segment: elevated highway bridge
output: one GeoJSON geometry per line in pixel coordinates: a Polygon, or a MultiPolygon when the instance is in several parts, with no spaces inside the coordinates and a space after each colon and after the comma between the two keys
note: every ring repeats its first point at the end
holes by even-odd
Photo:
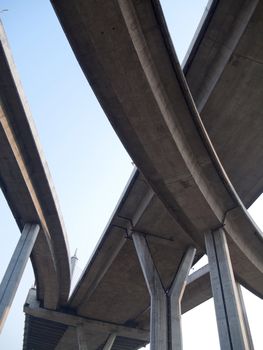
{"type": "Polygon", "coordinates": [[[25,305],[26,321],[24,349],[137,349],[150,341],[152,349],[181,349],[180,315],[213,296],[217,315],[221,349],[253,349],[244,311],[238,282],[262,298],[263,292],[263,245],[262,234],[245,210],[263,192],[262,114],[262,47],[261,42],[263,7],[259,1],[224,0],[211,2],[210,9],[191,48],[182,71],[173,48],[160,5],[158,1],[64,1],[52,0],[52,4],[82,69],[116,132],[138,168],[132,176],[79,282],[68,300],[63,299],[50,307],[43,305],[38,288],[31,291],[25,305]],[[189,276],[189,268],[207,252],[210,264],[189,276]]]}

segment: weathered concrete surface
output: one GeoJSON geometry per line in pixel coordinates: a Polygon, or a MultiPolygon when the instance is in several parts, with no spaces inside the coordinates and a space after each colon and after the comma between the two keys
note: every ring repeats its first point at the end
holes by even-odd
{"type": "Polygon", "coordinates": [[[262,174],[263,158],[262,150],[263,146],[262,135],[263,129],[262,116],[263,100],[262,96],[263,60],[262,40],[263,22],[263,6],[262,1],[218,1],[209,23],[203,30],[196,42],[184,69],[185,75],[195,102],[213,145],[232,183],[246,207],[250,206],[253,202],[263,191],[263,178],[262,174]]]}
{"type": "MultiPolygon", "coordinates": [[[[157,2],[148,2],[136,3],[125,1],[92,2],[87,5],[81,2],[67,3],[52,1],[81,66],[119,137],[150,185],[174,218],[182,231],[203,247],[203,233],[224,224],[228,234],[231,254],[233,258],[234,271],[247,286],[259,295],[263,292],[262,234],[253,224],[243,207],[241,202],[225,173],[215,153],[193,103],[175,55],[172,50],[160,10],[157,2]]],[[[218,129],[215,135],[224,142],[225,129],[218,129]]],[[[253,134],[248,133],[247,129],[239,140],[240,146],[244,138],[253,139],[253,134]]],[[[236,171],[242,170],[243,158],[235,166],[236,171]]],[[[250,182],[249,191],[255,184],[250,182]]],[[[222,104],[216,108],[224,109],[222,104]]],[[[212,112],[209,118],[213,118],[212,112]]]]}
{"type": "MultiPolygon", "coordinates": [[[[247,207],[262,191],[262,147],[252,145],[254,136],[260,146],[259,134],[262,129],[261,117],[256,118],[256,126],[250,127],[251,115],[248,111],[253,110],[253,116],[260,116],[262,102],[255,93],[258,81],[257,74],[262,74],[260,62],[255,70],[249,65],[246,76],[242,81],[242,70],[235,70],[228,76],[230,58],[240,44],[246,47],[248,57],[254,51],[253,40],[243,41],[248,30],[259,28],[262,22],[262,5],[255,2],[221,0],[220,4],[212,7],[213,11],[198,43],[194,46],[185,69],[189,85],[214,146],[227,173],[220,164],[193,103],[178,63],[157,1],[134,2],[130,1],[72,1],[64,2],[53,0],[53,5],[79,62],[114,128],[144,176],[136,172],[131,180],[82,277],[69,302],[69,307],[79,315],[116,323],[133,325],[143,329],[149,327],[149,298],[134,250],[130,241],[122,237],[135,230],[145,233],[156,265],[165,287],[171,282],[172,272],[179,263],[187,246],[194,244],[198,248],[197,259],[204,253],[204,233],[223,225],[226,231],[236,278],[259,296],[263,295],[262,235],[250,219],[238,196],[242,199],[247,207]],[[214,64],[213,48],[217,45],[217,36],[209,49],[210,37],[217,31],[218,35],[223,34],[219,47],[224,51],[214,64]],[[256,148],[249,162],[244,162],[247,146],[256,148]],[[229,81],[235,81],[235,100],[227,88],[229,81]],[[239,92],[243,98],[250,92],[254,98],[240,105],[239,92]],[[224,44],[229,35],[233,51],[230,55],[224,44]],[[210,64],[218,65],[210,74],[201,72],[210,64]],[[227,77],[220,89],[221,78],[227,77]],[[237,194],[227,176],[228,175],[238,192],[237,194]],[[221,24],[226,17],[226,26],[221,24]],[[243,95],[241,86],[246,87],[243,95]],[[245,109],[240,113],[239,106],[245,109]],[[242,124],[245,115],[247,122],[242,124]],[[195,88],[196,79],[199,86],[195,88]]],[[[207,271],[203,271],[199,279],[193,279],[186,289],[182,307],[184,312],[212,296],[207,271]]],[[[69,328],[69,335],[63,336],[63,347],[73,332],[69,328]]],[[[92,346],[96,349],[97,336],[92,346]]],[[[261,52],[258,45],[257,55],[261,52]]],[[[106,340],[101,338],[101,344],[106,340]]]]}
{"type": "Polygon", "coordinates": [[[46,307],[53,308],[66,303],[68,297],[70,281],[69,264],[66,236],[56,197],[47,166],[40,148],[29,109],[14,65],[3,28],[0,23],[0,127],[0,178],[1,188],[5,196],[20,229],[22,230],[26,222],[40,223],[41,230],[36,241],[31,258],[38,288],[38,297],[46,307]]]}

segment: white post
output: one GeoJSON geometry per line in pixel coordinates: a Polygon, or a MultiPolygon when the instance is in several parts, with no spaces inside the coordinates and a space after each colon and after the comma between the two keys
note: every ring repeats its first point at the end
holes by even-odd
{"type": "Polygon", "coordinates": [[[0,333],[2,329],[9,311],[17,289],[24,271],[25,267],[34,245],[36,239],[40,229],[39,225],[35,224],[25,224],[24,228],[16,248],[11,259],[7,269],[0,286],[0,333]]]}

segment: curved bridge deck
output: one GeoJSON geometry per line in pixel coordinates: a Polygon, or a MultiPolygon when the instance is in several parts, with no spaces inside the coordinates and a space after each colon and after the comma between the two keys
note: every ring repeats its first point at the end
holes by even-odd
{"type": "MultiPolygon", "coordinates": [[[[95,93],[112,125],[141,172],[135,173],[68,304],[70,310],[74,310],[75,315],[85,319],[143,330],[147,330],[149,326],[149,297],[133,245],[129,238],[133,232],[140,232],[145,234],[154,261],[164,285],[168,286],[181,261],[183,252],[190,244],[197,247],[196,261],[205,253],[204,234],[223,226],[226,231],[234,272],[238,281],[259,296],[263,296],[263,277],[262,234],[249,217],[245,208],[252,203],[262,191],[263,166],[262,135],[263,124],[261,116],[262,100],[258,92],[259,77],[262,73],[262,53],[259,34],[262,30],[262,3],[255,1],[221,1],[211,7],[211,13],[193,48],[185,67],[186,82],[174,52],[158,1],[95,1],[86,3],[82,1],[64,2],[53,0],[53,5],[78,60],[95,93]]],[[[211,296],[210,286],[206,271],[188,285],[183,303],[184,310],[188,310],[211,296]]],[[[75,330],[68,320],[68,327],[56,349],[74,349],[75,330]]],[[[90,349],[99,349],[106,341],[108,334],[95,327],[90,334],[90,349]]],[[[29,306],[26,312],[34,317],[34,307],[29,306]]],[[[41,312],[38,305],[35,312],[41,312]]]]}

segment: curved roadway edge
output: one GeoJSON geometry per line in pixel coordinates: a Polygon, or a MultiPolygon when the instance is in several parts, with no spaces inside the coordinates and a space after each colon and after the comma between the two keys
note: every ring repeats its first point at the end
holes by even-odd
{"type": "Polygon", "coordinates": [[[231,255],[235,272],[248,288],[258,295],[263,297],[263,261],[262,252],[263,242],[261,233],[251,220],[228,179],[216,155],[193,102],[176,56],[172,57],[166,46],[166,28],[162,27],[160,9],[156,1],[150,2],[114,1],[85,3],[78,1],[64,3],[60,1],[52,1],[54,6],[78,60],[95,93],[122,142],[147,180],[181,228],[186,233],[198,244],[204,246],[204,233],[224,226],[228,234],[231,255]]]}
{"type": "Polygon", "coordinates": [[[235,188],[246,207],[250,206],[263,191],[263,158],[262,149],[263,145],[262,136],[263,129],[262,116],[263,101],[262,96],[263,57],[262,44],[263,18],[263,2],[256,0],[249,1],[239,0],[214,1],[208,16],[193,45],[184,67],[184,72],[199,113],[220,159],[235,188]],[[218,130],[225,130],[219,134],[218,130]],[[246,154],[246,161],[243,160],[246,154]]]}
{"type": "Polygon", "coordinates": [[[41,230],[33,250],[31,257],[37,284],[38,297],[45,307],[53,309],[65,304],[68,298],[70,283],[70,276],[69,259],[66,234],[51,178],[41,150],[28,106],[15,67],[3,28],[0,22],[0,36],[1,40],[0,51],[0,98],[1,102],[0,111],[0,148],[1,152],[0,163],[0,175],[1,187],[19,227],[22,231],[25,222],[36,222],[41,223],[41,230]]]}

